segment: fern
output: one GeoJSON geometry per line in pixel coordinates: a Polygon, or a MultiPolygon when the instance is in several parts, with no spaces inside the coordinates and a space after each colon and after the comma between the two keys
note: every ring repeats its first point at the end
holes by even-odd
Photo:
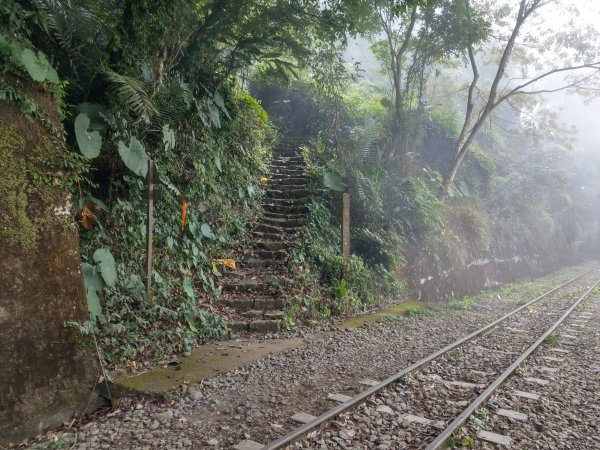
{"type": "Polygon", "coordinates": [[[149,121],[151,117],[159,115],[159,111],[153,100],[152,86],[148,83],[129,76],[119,74],[111,70],[106,70],[105,73],[111,84],[110,88],[114,91],[122,102],[139,117],[149,121]]]}

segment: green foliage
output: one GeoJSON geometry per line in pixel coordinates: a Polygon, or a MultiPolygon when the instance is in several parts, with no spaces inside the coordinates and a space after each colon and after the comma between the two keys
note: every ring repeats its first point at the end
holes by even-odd
{"type": "Polygon", "coordinates": [[[338,173],[334,172],[326,172],[323,177],[323,182],[324,186],[332,190],[342,192],[346,192],[348,185],[342,181],[342,177],[338,173]]]}
{"type": "Polygon", "coordinates": [[[98,131],[88,131],[90,124],[90,119],[87,113],[81,112],[75,119],[74,127],[77,143],[82,154],[88,158],[96,158],[100,153],[102,142],[101,136],[98,131]]]}
{"type": "Polygon", "coordinates": [[[40,51],[35,51],[20,42],[16,41],[11,37],[4,34],[0,34],[0,59],[6,63],[6,69],[17,75],[25,72],[33,81],[41,83],[47,82],[58,85],[59,81],[56,70],[52,67],[44,53],[40,51]]]}
{"type": "Polygon", "coordinates": [[[242,98],[254,111],[263,122],[264,124],[268,124],[269,119],[267,113],[257,100],[250,94],[245,94],[242,98]]]}
{"type": "Polygon", "coordinates": [[[97,267],[103,279],[107,286],[113,286],[117,280],[117,276],[114,258],[109,250],[105,248],[102,248],[95,251],[93,255],[93,260],[97,263],[97,267]]]}
{"type": "Polygon", "coordinates": [[[129,141],[129,146],[127,146],[121,141],[118,142],[118,152],[127,168],[137,175],[142,177],[146,177],[148,169],[148,157],[141,142],[136,138],[132,136],[129,141]]]}
{"type": "Polygon", "coordinates": [[[300,301],[302,306],[300,311],[291,310],[290,317],[292,321],[296,318],[325,317],[363,309],[366,305],[380,303],[394,297],[400,289],[399,284],[382,265],[368,266],[359,256],[353,255],[346,265],[342,256],[339,228],[327,207],[322,202],[314,202],[309,205],[310,211],[302,231],[302,239],[303,245],[296,248],[292,258],[292,264],[308,268],[300,273],[303,285],[299,286],[303,294],[299,297],[292,299],[292,304],[300,301]]]}
{"type": "Polygon", "coordinates": [[[1,77],[0,78],[0,101],[11,101],[16,103],[21,111],[29,118],[35,117],[38,113],[38,105],[29,97],[18,90],[1,77]]]}

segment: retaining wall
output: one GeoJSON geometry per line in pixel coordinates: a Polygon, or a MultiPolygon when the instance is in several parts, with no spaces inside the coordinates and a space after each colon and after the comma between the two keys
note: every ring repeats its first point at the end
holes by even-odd
{"type": "Polygon", "coordinates": [[[80,263],[77,228],[73,222],[70,201],[67,192],[59,187],[63,173],[47,162],[63,156],[61,129],[56,108],[49,96],[35,86],[21,83],[22,90],[37,103],[44,121],[25,116],[14,102],[0,102],[0,445],[30,437],[51,426],[55,426],[71,419],[74,413],[82,412],[89,403],[94,404],[97,396],[93,391],[97,368],[92,351],[81,345],[76,334],[64,326],[66,320],[85,320],[88,313],[80,263]],[[53,173],[57,179],[40,180],[39,175],[53,173]]]}

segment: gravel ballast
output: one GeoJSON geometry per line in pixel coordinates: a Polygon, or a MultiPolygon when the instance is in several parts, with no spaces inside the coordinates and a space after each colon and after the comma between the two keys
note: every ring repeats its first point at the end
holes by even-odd
{"type": "MultiPolygon", "coordinates": [[[[184,386],[180,392],[168,393],[169,402],[141,401],[136,398],[122,399],[118,409],[67,433],[76,437],[76,442],[68,447],[76,449],[121,449],[144,450],[156,448],[211,449],[229,448],[243,440],[251,440],[266,444],[298,426],[289,418],[298,412],[319,415],[331,407],[330,394],[354,395],[366,387],[359,382],[364,379],[381,379],[504,314],[552,287],[590,268],[589,264],[567,269],[531,283],[520,284],[509,293],[489,293],[468,309],[453,308],[426,314],[417,314],[384,320],[357,329],[328,332],[306,337],[306,345],[232,370],[216,378],[203,380],[199,385],[184,386]]],[[[392,437],[383,430],[371,435],[362,447],[355,447],[351,442],[359,434],[355,429],[338,429],[330,441],[340,443],[337,448],[391,448],[392,437]]],[[[375,404],[366,403],[361,408],[374,408],[373,423],[387,423],[390,409],[399,408],[385,401],[375,404]]],[[[442,417],[449,416],[459,406],[448,404],[441,409],[442,417]]],[[[413,440],[422,438],[417,423],[410,423],[406,430],[417,429],[413,440]]],[[[525,324],[515,322],[505,325],[517,329],[525,324]]],[[[477,384],[486,378],[463,380],[477,384]]],[[[515,339],[519,339],[519,332],[514,332],[515,339]]],[[[333,443],[326,448],[336,448],[333,443]]],[[[442,426],[434,422],[432,426],[442,426]]]]}

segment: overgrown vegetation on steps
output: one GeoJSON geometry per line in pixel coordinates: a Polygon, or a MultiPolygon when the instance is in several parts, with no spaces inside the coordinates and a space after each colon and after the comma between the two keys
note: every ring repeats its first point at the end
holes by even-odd
{"type": "MultiPolygon", "coordinates": [[[[285,286],[289,308],[286,324],[364,309],[401,296],[409,286],[415,296],[437,297],[440,291],[425,292],[430,279],[446,287],[447,293],[477,290],[499,280],[462,276],[489,263],[549,268],[566,262],[579,247],[597,245],[597,215],[591,216],[598,192],[597,171],[569,154],[569,136],[544,109],[543,103],[511,94],[511,103],[476,104],[471,93],[481,91],[481,100],[498,96],[478,84],[477,55],[489,43],[496,18],[510,25],[514,11],[478,1],[390,2],[310,0],[291,5],[287,0],[126,1],[6,0],[0,4],[0,102],[14,102],[27,116],[39,118],[39,107],[27,94],[22,80],[33,81],[59,102],[65,134],[64,160],[46,162],[33,176],[69,187],[81,234],[82,264],[91,316],[85,324],[70,324],[96,336],[107,363],[121,364],[189,349],[203,339],[224,336],[225,329],[213,306],[221,293],[222,260],[244,238],[249,224],[258,215],[262,191],[259,185],[275,142],[288,139],[303,141],[310,187],[293,193],[308,201],[305,222],[288,266],[294,286],[285,286]],[[143,288],[146,229],[144,181],[149,158],[156,162],[158,197],[155,204],[153,297],[147,298],[143,288]],[[340,192],[351,194],[352,258],[344,268],[339,241],[340,192]],[[349,36],[357,36],[369,63],[361,70],[346,53],[349,36]],[[465,91],[462,64],[468,62],[474,74],[470,97],[465,91]],[[478,118],[471,114],[475,106],[484,108],[478,118]],[[585,181],[576,180],[572,173],[587,174],[585,181]],[[482,117],[491,119],[484,132],[482,117]]],[[[572,55],[583,61],[595,52],[574,47],[572,55]]],[[[272,215],[262,224],[267,233],[280,217],[272,215]]],[[[270,212],[287,211],[278,199],[270,212]]],[[[262,242],[265,252],[281,246],[262,242]]],[[[498,64],[498,80],[509,73],[498,64]]],[[[277,199],[277,189],[267,193],[277,199]]]]}

